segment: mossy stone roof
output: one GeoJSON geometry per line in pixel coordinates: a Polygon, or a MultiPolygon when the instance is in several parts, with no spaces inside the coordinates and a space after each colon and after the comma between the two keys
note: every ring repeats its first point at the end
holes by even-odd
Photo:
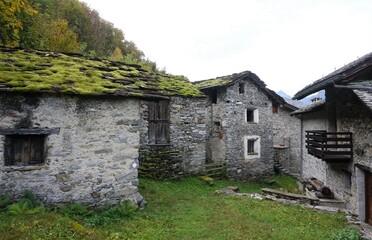
{"type": "Polygon", "coordinates": [[[71,54],[13,48],[0,47],[0,91],[17,92],[35,92],[58,93],[85,95],[110,95],[144,97],[165,97],[170,96],[201,97],[205,96],[188,79],[182,76],[176,76],[155,72],[151,72],[144,69],[140,65],[127,64],[120,62],[94,58],[88,58],[78,54],[71,54]]]}
{"type": "Polygon", "coordinates": [[[266,85],[262,80],[261,81],[257,75],[250,71],[245,71],[240,73],[235,73],[231,75],[224,76],[211,79],[204,80],[193,82],[194,85],[200,89],[205,89],[219,87],[223,87],[234,84],[236,81],[243,80],[250,80],[259,87],[265,89],[266,85]]]}
{"type": "Polygon", "coordinates": [[[260,89],[271,99],[278,103],[283,105],[288,108],[295,111],[298,108],[288,103],[280,96],[270,89],[266,87],[266,84],[254,73],[250,71],[245,71],[243,72],[216,78],[212,79],[205,80],[193,82],[194,86],[198,87],[202,91],[206,92],[210,89],[215,88],[227,87],[236,83],[236,82],[241,80],[246,81],[251,81],[260,89]]]}

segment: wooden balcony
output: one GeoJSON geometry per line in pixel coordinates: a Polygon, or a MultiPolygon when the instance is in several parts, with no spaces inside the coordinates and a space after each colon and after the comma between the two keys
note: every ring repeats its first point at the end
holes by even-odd
{"type": "Polygon", "coordinates": [[[312,155],[328,163],[346,163],[352,161],[353,157],[352,132],[329,132],[321,130],[316,130],[314,131],[306,131],[306,147],[308,151],[308,154],[312,155]]]}

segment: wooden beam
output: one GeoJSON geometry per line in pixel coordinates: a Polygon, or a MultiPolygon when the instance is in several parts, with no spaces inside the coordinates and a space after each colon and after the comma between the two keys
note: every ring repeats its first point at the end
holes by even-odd
{"type": "Polygon", "coordinates": [[[11,128],[3,129],[5,128],[0,128],[0,135],[42,135],[59,134],[60,130],[60,128],[11,128]]]}

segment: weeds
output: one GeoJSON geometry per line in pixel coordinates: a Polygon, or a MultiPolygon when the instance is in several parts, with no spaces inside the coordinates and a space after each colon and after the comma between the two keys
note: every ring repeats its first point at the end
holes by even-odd
{"type": "Polygon", "coordinates": [[[37,200],[34,194],[29,190],[25,190],[22,195],[20,199],[16,202],[15,203],[11,203],[10,196],[7,194],[0,198],[0,206],[4,206],[2,207],[7,210],[8,213],[13,215],[30,214],[41,213],[45,211],[45,209],[43,205],[37,203],[37,200]]]}
{"type": "Polygon", "coordinates": [[[81,222],[90,227],[103,226],[116,222],[123,220],[123,219],[131,217],[136,211],[137,207],[132,204],[129,200],[124,201],[124,202],[113,205],[105,204],[105,207],[93,209],[87,206],[75,203],[68,205],[63,205],[59,206],[56,210],[57,212],[62,214],[67,217],[81,222]]]}
{"type": "Polygon", "coordinates": [[[360,232],[357,229],[353,228],[347,228],[338,232],[333,236],[332,240],[360,240],[361,238],[360,232]]]}

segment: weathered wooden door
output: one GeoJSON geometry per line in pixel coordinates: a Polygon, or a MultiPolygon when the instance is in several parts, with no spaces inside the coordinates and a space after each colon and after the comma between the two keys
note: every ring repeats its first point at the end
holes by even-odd
{"type": "Polygon", "coordinates": [[[371,225],[372,225],[372,173],[368,172],[366,172],[365,179],[365,184],[366,190],[365,194],[366,198],[366,222],[371,225]]]}

